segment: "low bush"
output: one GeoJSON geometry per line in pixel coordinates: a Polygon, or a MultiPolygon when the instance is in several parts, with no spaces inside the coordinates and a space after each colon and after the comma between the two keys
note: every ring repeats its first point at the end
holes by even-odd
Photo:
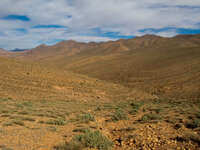
{"type": "Polygon", "coordinates": [[[58,120],[53,120],[43,121],[39,121],[39,123],[44,124],[56,125],[60,126],[64,126],[66,123],[67,122],[63,119],[56,119],[58,120]]]}
{"type": "Polygon", "coordinates": [[[123,111],[124,110],[118,109],[113,113],[111,120],[112,118],[112,121],[127,120],[128,120],[128,114],[123,111]]]}
{"type": "Polygon", "coordinates": [[[160,120],[161,118],[161,116],[157,114],[151,113],[143,115],[141,119],[140,120],[140,121],[146,122],[154,120],[160,120]]]}
{"type": "Polygon", "coordinates": [[[73,141],[67,144],[62,144],[55,146],[54,145],[54,150],[82,150],[83,148],[83,146],[79,143],[73,141]]]}
{"type": "Polygon", "coordinates": [[[145,103],[140,102],[142,103],[133,103],[133,101],[130,105],[131,107],[131,111],[130,109],[129,113],[135,115],[143,105],[145,103]]]}
{"type": "Polygon", "coordinates": [[[55,150],[81,150],[85,148],[92,148],[102,150],[107,150],[111,148],[112,148],[113,143],[106,137],[103,135],[98,131],[85,130],[84,134],[78,135],[75,136],[72,140],[72,141],[66,144],[61,144],[54,147],[55,150]]]}
{"type": "Polygon", "coordinates": [[[74,139],[74,140],[79,142],[85,147],[91,148],[95,148],[101,150],[106,150],[112,147],[113,143],[106,137],[102,135],[99,131],[95,131],[87,130],[84,134],[75,136],[74,139]]]}
{"type": "Polygon", "coordinates": [[[95,121],[95,120],[94,116],[89,113],[87,114],[85,114],[80,117],[81,121],[87,123],[90,121],[95,121]]]}
{"type": "Polygon", "coordinates": [[[185,126],[188,128],[191,128],[192,129],[200,127],[200,119],[194,119],[194,120],[186,122],[185,126]]]}
{"type": "Polygon", "coordinates": [[[24,126],[25,125],[24,122],[23,122],[20,120],[15,120],[11,123],[21,126],[24,126]]]}
{"type": "Polygon", "coordinates": [[[73,132],[76,132],[85,133],[90,129],[86,128],[76,128],[78,129],[74,129],[73,132]]]}

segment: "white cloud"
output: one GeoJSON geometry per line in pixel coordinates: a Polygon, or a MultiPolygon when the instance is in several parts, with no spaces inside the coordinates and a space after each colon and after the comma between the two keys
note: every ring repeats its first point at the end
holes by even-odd
{"type": "MultiPolygon", "coordinates": [[[[28,48],[33,47],[41,43],[41,41],[45,41],[57,39],[74,39],[80,41],[96,41],[115,40],[111,37],[103,37],[96,35],[90,36],[86,34],[91,32],[91,28],[99,28],[104,32],[118,32],[123,35],[141,35],[146,33],[138,32],[142,29],[151,28],[163,28],[171,26],[177,28],[191,28],[196,29],[200,28],[199,24],[200,20],[200,0],[0,0],[0,17],[6,16],[12,14],[24,15],[28,16],[31,20],[30,22],[12,21],[0,20],[0,33],[2,32],[4,36],[0,36],[0,47],[9,49],[18,47],[19,48],[28,48]],[[55,24],[69,27],[66,29],[32,29],[31,27],[40,24],[55,24]],[[28,33],[24,34],[18,34],[12,30],[18,28],[24,28],[28,30],[28,33]]],[[[154,33],[151,34],[156,34],[164,36],[172,36],[177,34],[175,30],[171,30],[154,33]]]]}

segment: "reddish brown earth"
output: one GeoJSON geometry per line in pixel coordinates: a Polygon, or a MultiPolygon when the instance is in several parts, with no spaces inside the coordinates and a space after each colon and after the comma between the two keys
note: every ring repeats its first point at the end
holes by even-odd
{"type": "Polygon", "coordinates": [[[87,134],[84,129],[89,129],[92,131],[98,131],[109,139],[113,144],[112,149],[162,149],[199,149],[200,143],[200,35],[181,35],[171,38],[165,38],[151,35],[147,35],[142,37],[137,37],[133,39],[96,43],[81,43],[74,41],[64,41],[52,46],[42,45],[28,51],[20,52],[10,52],[0,49],[0,149],[10,148],[16,150],[46,150],[55,149],[56,144],[58,150],[63,150],[74,149],[79,146],[83,149],[87,149],[84,142],[73,143],[75,135],[87,134]]]}

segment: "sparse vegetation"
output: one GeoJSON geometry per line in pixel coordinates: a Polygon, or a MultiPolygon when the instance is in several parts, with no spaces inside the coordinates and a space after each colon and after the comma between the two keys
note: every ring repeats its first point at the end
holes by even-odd
{"type": "Polygon", "coordinates": [[[99,131],[95,131],[87,130],[84,134],[75,136],[74,139],[75,141],[79,142],[86,147],[92,148],[96,148],[102,150],[106,150],[112,147],[113,143],[106,137],[102,135],[99,131]]]}
{"type": "Polygon", "coordinates": [[[8,114],[5,114],[1,115],[1,117],[10,117],[10,115],[8,114]]]}
{"type": "Polygon", "coordinates": [[[200,127],[200,119],[194,119],[194,120],[186,122],[186,127],[189,128],[193,129],[199,127],[200,127]]]}
{"type": "Polygon", "coordinates": [[[24,122],[23,122],[20,120],[15,120],[11,123],[21,126],[24,126],[25,125],[24,122]]]}
{"type": "Polygon", "coordinates": [[[100,106],[99,106],[94,110],[97,111],[101,111],[102,110],[100,106]]]}
{"type": "Polygon", "coordinates": [[[176,137],[176,140],[180,142],[187,142],[192,141],[198,144],[200,144],[200,136],[198,134],[191,132],[185,132],[183,136],[181,138],[180,136],[176,137]]]}
{"type": "Polygon", "coordinates": [[[28,101],[24,102],[23,101],[22,105],[28,107],[32,107],[33,106],[32,102],[28,101]]]}
{"type": "Polygon", "coordinates": [[[83,147],[80,143],[74,142],[73,141],[71,142],[66,144],[62,144],[55,146],[54,145],[54,150],[82,150],[83,148],[83,147]]]}
{"type": "Polygon", "coordinates": [[[98,131],[92,131],[88,129],[82,131],[84,131],[83,133],[85,134],[77,135],[72,139],[72,141],[66,144],[61,144],[54,147],[55,150],[82,150],[84,148],[95,148],[101,150],[106,150],[110,149],[113,145],[113,144],[108,138],[103,135],[98,131]]]}
{"type": "Polygon", "coordinates": [[[3,123],[3,126],[12,126],[14,124],[11,122],[7,122],[3,123]]]}
{"type": "Polygon", "coordinates": [[[6,102],[12,99],[7,98],[0,98],[0,102],[6,102]]]}
{"type": "Polygon", "coordinates": [[[198,134],[192,133],[188,133],[185,135],[186,139],[188,139],[199,144],[200,144],[200,136],[198,134]]]}
{"type": "Polygon", "coordinates": [[[154,120],[160,120],[161,118],[161,116],[157,114],[152,113],[148,113],[148,114],[143,115],[141,119],[140,120],[140,121],[145,122],[151,121],[154,120]]]}
{"type": "Polygon", "coordinates": [[[50,126],[49,128],[48,126],[48,130],[53,131],[51,132],[56,132],[57,130],[58,129],[54,126],[50,126]]]}
{"type": "Polygon", "coordinates": [[[152,109],[155,113],[159,114],[162,110],[161,108],[154,108],[156,109],[152,109]]]}
{"type": "Polygon", "coordinates": [[[85,133],[90,129],[86,128],[76,128],[78,129],[74,129],[73,132],[76,132],[85,133]]]}
{"type": "Polygon", "coordinates": [[[26,121],[34,122],[36,120],[34,118],[26,117],[22,117],[21,120],[26,121]]]}
{"type": "Polygon", "coordinates": [[[93,115],[89,113],[82,115],[80,118],[82,122],[88,123],[90,121],[95,121],[95,119],[93,115]]]}
{"type": "Polygon", "coordinates": [[[19,112],[18,113],[18,114],[23,115],[28,115],[30,113],[26,111],[21,111],[19,112]]]}
{"type": "Polygon", "coordinates": [[[111,119],[113,120],[111,121],[127,120],[128,120],[128,114],[122,110],[121,109],[117,109],[113,114],[111,119]]]}
{"type": "Polygon", "coordinates": [[[200,119],[200,112],[198,112],[194,114],[196,115],[195,116],[200,119]]]}
{"type": "Polygon", "coordinates": [[[66,120],[62,119],[61,117],[60,119],[54,120],[40,121],[39,122],[39,123],[46,124],[55,125],[62,126],[66,124],[66,120]]]}
{"type": "Polygon", "coordinates": [[[131,111],[130,109],[129,113],[135,115],[138,111],[140,108],[141,107],[144,105],[142,102],[138,103],[140,102],[136,103],[132,102],[130,105],[131,107],[131,111]]]}

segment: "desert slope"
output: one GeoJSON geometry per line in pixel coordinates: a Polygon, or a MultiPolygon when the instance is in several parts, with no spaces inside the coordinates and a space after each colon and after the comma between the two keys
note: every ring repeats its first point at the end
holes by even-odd
{"type": "Polygon", "coordinates": [[[199,125],[200,87],[200,40],[199,35],[195,35],[179,36],[171,38],[165,38],[149,35],[127,40],[122,40],[99,43],[80,43],[73,41],[64,41],[53,46],[41,45],[29,51],[19,52],[10,52],[6,55],[0,53],[0,125],[1,129],[0,136],[0,148],[20,150],[35,149],[55,150],[60,149],[82,149],[88,147],[79,137],[83,137],[83,140],[91,142],[95,144],[100,142],[100,147],[110,148],[114,150],[149,149],[198,149],[200,138],[199,125]]]}
{"type": "Polygon", "coordinates": [[[200,79],[200,35],[181,35],[171,38],[166,38],[150,35],[145,35],[145,36],[127,40],[120,40],[112,42],[94,43],[79,43],[72,41],[58,43],[57,45],[43,48],[44,47],[37,48],[31,51],[33,53],[32,57],[28,54],[25,58],[32,58],[39,61],[40,63],[55,69],[59,68],[59,71],[66,70],[107,81],[121,84],[130,88],[136,87],[152,94],[183,97],[199,97],[200,79]]]}
{"type": "Polygon", "coordinates": [[[136,98],[144,99],[145,97],[151,99],[155,97],[142,91],[135,89],[131,89],[124,87],[120,85],[109,83],[82,75],[80,75],[67,71],[61,71],[57,69],[51,68],[49,66],[45,66],[35,62],[30,63],[13,58],[7,57],[0,57],[0,75],[0,97],[7,97],[18,100],[51,100],[72,99],[76,100],[76,99],[84,101],[94,100],[109,101],[118,97],[117,99],[120,99],[120,97],[127,97],[127,98],[132,96],[136,98]]]}
{"type": "Polygon", "coordinates": [[[41,66],[45,68],[50,68],[56,72],[62,74],[63,71],[67,71],[85,75],[94,78],[122,85],[131,88],[136,88],[151,94],[175,97],[199,97],[200,79],[200,35],[179,35],[172,38],[167,38],[151,35],[145,35],[145,36],[133,38],[133,39],[113,41],[98,43],[90,42],[92,43],[81,43],[74,41],[64,41],[52,46],[41,45],[31,50],[17,54],[13,53],[14,56],[22,61],[26,61],[28,64],[37,62],[41,66]]]}

